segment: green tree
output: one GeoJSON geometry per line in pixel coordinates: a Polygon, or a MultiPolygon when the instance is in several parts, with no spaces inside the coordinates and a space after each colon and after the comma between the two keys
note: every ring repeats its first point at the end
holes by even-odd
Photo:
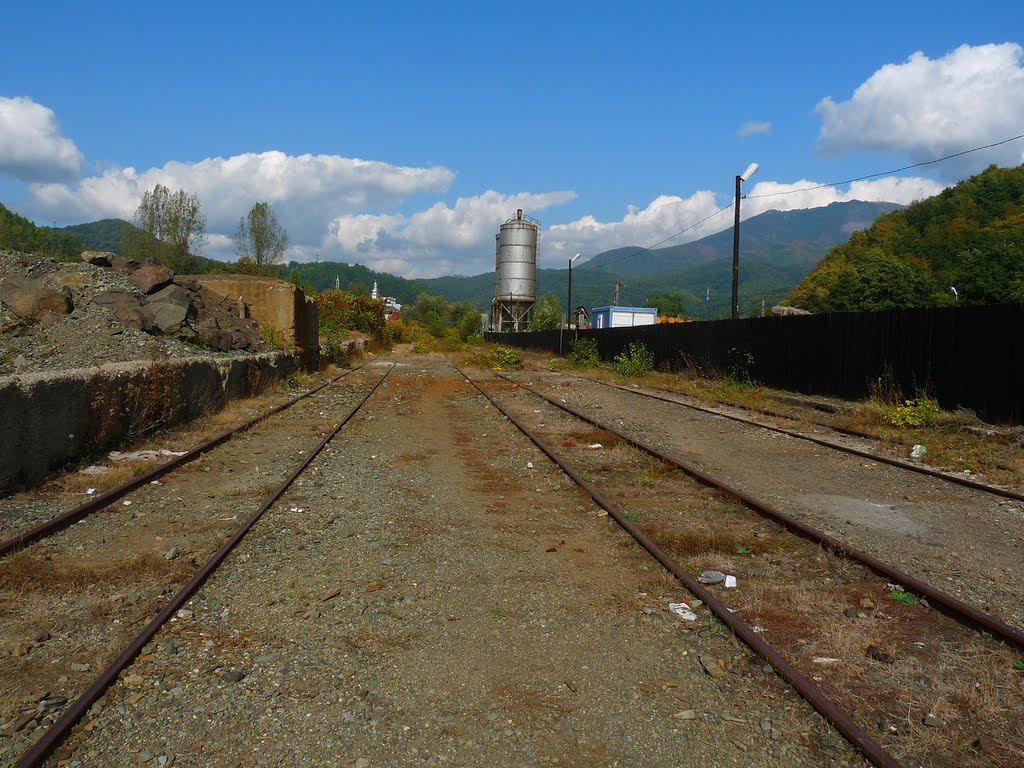
{"type": "Polygon", "coordinates": [[[234,237],[235,250],[239,259],[250,259],[260,271],[267,273],[273,272],[276,267],[284,263],[284,253],[288,243],[288,234],[278,220],[275,213],[267,202],[256,202],[245,217],[240,219],[234,237]]]}
{"type": "Polygon", "coordinates": [[[182,190],[172,191],[158,183],[152,190],[146,192],[135,214],[134,221],[138,231],[130,230],[126,231],[125,253],[142,261],[152,261],[159,262],[177,272],[192,272],[199,266],[199,259],[192,253],[205,242],[206,219],[202,213],[199,198],[194,194],[182,190]]]}
{"type": "Polygon", "coordinates": [[[383,304],[369,297],[336,290],[322,292],[316,297],[319,319],[319,329],[321,334],[343,334],[349,331],[357,330],[369,335],[380,336],[383,330],[385,321],[383,304]]]}
{"type": "Polygon", "coordinates": [[[561,327],[562,319],[562,314],[560,301],[557,296],[551,293],[547,293],[540,297],[535,304],[533,317],[529,325],[529,331],[552,330],[561,327]]]}
{"type": "Polygon", "coordinates": [[[371,293],[371,289],[367,284],[361,281],[349,281],[346,288],[347,292],[358,295],[370,297],[371,293]]]}
{"type": "Polygon", "coordinates": [[[684,317],[684,293],[679,290],[668,290],[670,291],[655,292],[648,295],[645,301],[645,306],[650,307],[656,307],[660,316],[667,317],[684,317]]]}

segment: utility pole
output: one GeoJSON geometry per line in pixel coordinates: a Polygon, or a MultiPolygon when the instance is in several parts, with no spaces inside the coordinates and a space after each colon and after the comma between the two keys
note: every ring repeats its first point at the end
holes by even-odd
{"type": "Polygon", "coordinates": [[[614,293],[613,306],[619,306],[619,295],[622,284],[619,280],[616,280],[614,289],[614,293]]]}
{"type": "Polygon", "coordinates": [[[743,173],[735,177],[735,207],[732,278],[731,316],[734,320],[739,318],[738,301],[739,257],[740,227],[740,203],[742,192],[741,188],[742,182],[747,181],[758,168],[758,163],[751,163],[743,173]]]}
{"type": "Polygon", "coordinates": [[[734,234],[732,272],[731,317],[734,320],[738,318],[738,290],[739,268],[739,246],[740,206],[742,177],[738,174],[735,178],[735,205],[734,234]]]}

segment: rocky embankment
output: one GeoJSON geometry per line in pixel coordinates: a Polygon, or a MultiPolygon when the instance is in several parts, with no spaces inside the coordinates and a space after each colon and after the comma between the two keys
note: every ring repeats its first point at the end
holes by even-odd
{"type": "Polygon", "coordinates": [[[99,364],[170,356],[183,357],[219,352],[260,352],[272,349],[261,341],[259,323],[243,317],[245,308],[162,266],[138,262],[113,253],[84,251],[81,263],[66,263],[9,251],[0,251],[0,375],[87,367],[99,364]]]}

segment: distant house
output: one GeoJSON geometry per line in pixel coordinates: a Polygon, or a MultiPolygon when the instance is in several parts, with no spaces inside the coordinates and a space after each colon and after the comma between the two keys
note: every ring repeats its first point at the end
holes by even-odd
{"type": "Polygon", "coordinates": [[[592,329],[640,326],[641,325],[653,325],[657,323],[657,308],[612,306],[592,308],[591,319],[592,329]]]}
{"type": "Polygon", "coordinates": [[[582,305],[580,305],[575,308],[574,315],[574,322],[576,327],[580,329],[585,329],[590,328],[590,315],[586,308],[582,305]]]}

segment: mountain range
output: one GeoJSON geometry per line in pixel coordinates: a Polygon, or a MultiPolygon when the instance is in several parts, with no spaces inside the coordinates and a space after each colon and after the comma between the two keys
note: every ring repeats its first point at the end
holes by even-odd
{"type": "MultiPolygon", "coordinates": [[[[619,248],[601,252],[572,270],[573,303],[591,307],[612,304],[616,281],[620,282],[619,305],[643,305],[649,295],[674,290],[682,295],[686,318],[713,319],[728,313],[731,295],[733,232],[731,228],[683,245],[648,250],[640,247],[619,248]]],[[[739,304],[743,316],[758,313],[763,301],[766,307],[777,303],[836,245],[846,241],[853,232],[866,229],[882,214],[903,207],[893,203],[850,201],[817,208],[788,211],[769,211],[741,222],[739,304]]],[[[494,272],[470,277],[442,277],[417,281],[429,290],[455,300],[467,300],[487,308],[493,295],[494,272]]],[[[565,301],[568,285],[568,269],[537,269],[538,296],[551,292],[565,301]]]]}
{"type": "MultiPolygon", "coordinates": [[[[619,281],[619,305],[643,305],[650,295],[670,291],[682,298],[687,318],[710,319],[728,314],[731,291],[732,227],[684,245],[653,249],[638,247],[618,248],[602,252],[572,270],[573,303],[591,307],[611,304],[619,281]]],[[[767,212],[742,221],[739,294],[741,315],[751,315],[782,300],[802,278],[814,269],[831,248],[846,241],[853,232],[866,229],[882,214],[903,207],[896,204],[852,201],[811,209],[767,212]]],[[[301,282],[318,290],[340,287],[366,291],[376,280],[382,294],[396,297],[404,304],[412,304],[421,293],[439,294],[452,301],[468,301],[484,310],[490,307],[494,286],[494,272],[470,276],[445,276],[428,279],[411,279],[374,271],[362,265],[333,262],[304,263],[290,262],[285,269],[286,276],[298,269],[301,282]]],[[[55,233],[88,249],[118,251],[125,222],[118,218],[56,229],[55,233]]],[[[568,269],[537,269],[538,297],[549,292],[565,301],[568,284],[568,269]]],[[[206,269],[219,269],[220,263],[204,259],[206,269]]],[[[37,228],[41,236],[47,228],[37,228]]]]}

